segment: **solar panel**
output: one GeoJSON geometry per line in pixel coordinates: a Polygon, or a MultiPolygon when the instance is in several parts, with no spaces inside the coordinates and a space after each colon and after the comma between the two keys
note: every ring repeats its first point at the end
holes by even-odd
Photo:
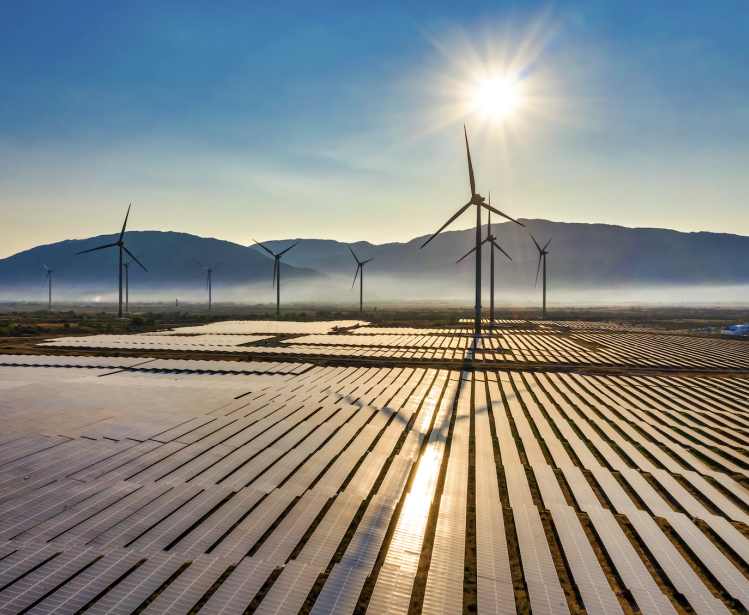
{"type": "Polygon", "coordinates": [[[563,612],[567,606],[550,548],[561,550],[588,613],[621,611],[590,542],[598,542],[644,615],[674,613],[673,603],[658,588],[613,513],[626,516],[660,570],[699,615],[727,612],[652,518],[663,517],[732,598],[744,604],[749,598],[749,582],[710,540],[715,535],[742,559],[749,561],[749,542],[733,523],[749,521],[749,494],[733,476],[747,473],[749,434],[749,387],[740,379],[668,376],[593,376],[522,371],[533,365],[578,365],[715,370],[743,369],[747,361],[737,343],[600,323],[506,321],[501,333],[478,339],[467,337],[467,327],[433,329],[362,327],[334,336],[325,335],[333,323],[224,323],[155,334],[63,339],[52,344],[209,350],[238,348],[263,360],[245,361],[3,355],[0,364],[0,538],[5,539],[0,555],[0,596],[11,608],[36,613],[73,612],[109,588],[89,612],[133,611],[184,564],[192,562],[146,610],[187,613],[230,566],[237,564],[200,612],[230,613],[244,610],[277,566],[284,567],[257,611],[297,613],[319,578],[323,585],[312,611],[352,613],[368,576],[376,571],[368,612],[408,613],[422,549],[427,545],[429,565],[422,611],[462,611],[471,412],[474,420],[477,611],[515,614],[513,585],[498,475],[504,479],[517,535],[524,578],[534,612],[563,612]],[[477,368],[510,361],[515,371],[439,371],[435,362],[467,359],[477,368]],[[297,357],[360,360],[359,367],[321,367],[297,357]],[[328,577],[322,576],[350,528],[354,535],[328,577]],[[283,332],[291,336],[269,347],[239,345],[283,332]],[[425,546],[426,519],[439,504],[434,540],[425,546]],[[368,359],[425,363],[407,368],[374,367],[368,359]],[[556,532],[551,546],[538,511],[541,505],[556,532]],[[575,507],[589,517],[596,535],[585,532],[575,507]],[[442,495],[434,498],[440,469],[446,470],[442,495]],[[699,517],[712,531],[706,535],[689,517],[699,517]],[[491,432],[496,434],[501,464],[497,466],[491,432]],[[390,527],[395,530],[386,550],[383,542],[390,527]],[[48,582],[60,588],[44,597],[48,582]]]}

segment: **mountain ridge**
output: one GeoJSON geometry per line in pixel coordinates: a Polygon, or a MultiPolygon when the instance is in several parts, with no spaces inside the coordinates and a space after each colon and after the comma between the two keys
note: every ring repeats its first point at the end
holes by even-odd
{"type": "MultiPolygon", "coordinates": [[[[653,228],[633,228],[595,223],[566,223],[535,219],[520,219],[527,228],[506,221],[492,225],[498,242],[513,260],[495,252],[497,287],[507,296],[536,296],[535,280],[539,255],[528,233],[532,232],[541,246],[552,236],[547,264],[549,290],[664,288],[674,286],[725,287],[749,285],[749,273],[743,265],[749,252],[749,237],[724,233],[690,232],[653,228]]],[[[135,263],[130,268],[131,295],[160,299],[177,296],[204,297],[206,273],[193,259],[210,268],[223,260],[213,275],[214,300],[276,301],[272,285],[273,259],[256,244],[245,246],[224,240],[170,231],[127,231],[126,246],[136,255],[147,250],[141,260],[150,272],[145,274],[135,263]]],[[[470,256],[457,265],[456,261],[475,246],[475,229],[444,231],[422,250],[428,234],[403,242],[375,244],[362,240],[349,244],[360,260],[375,259],[365,267],[365,299],[408,300],[423,298],[469,298],[474,282],[474,260],[470,256]]],[[[82,239],[74,239],[36,247],[0,260],[0,300],[42,297],[46,289],[40,288],[45,272],[38,257],[56,272],[53,293],[115,295],[117,288],[117,266],[103,255],[117,259],[116,248],[75,256],[77,252],[113,241],[117,235],[104,235],[82,239]]],[[[330,239],[281,239],[262,242],[276,253],[299,241],[299,245],[285,254],[281,262],[282,300],[353,301],[351,286],[357,265],[346,243],[330,239]]],[[[488,250],[484,250],[484,282],[488,282],[488,250]]]]}
{"type": "MultiPolygon", "coordinates": [[[[214,272],[214,286],[239,286],[246,285],[271,288],[273,273],[273,259],[239,244],[220,239],[199,237],[191,234],[172,231],[128,231],[125,236],[125,244],[136,257],[145,250],[144,255],[138,259],[149,270],[145,273],[136,263],[132,263],[129,274],[131,291],[140,292],[173,292],[188,289],[198,291],[206,285],[206,272],[195,260],[208,267],[214,267],[223,261],[214,272]]],[[[79,255],[75,253],[116,241],[118,234],[112,234],[80,239],[73,239],[35,247],[0,260],[0,290],[10,294],[33,290],[32,280],[39,277],[39,284],[46,273],[39,260],[55,271],[53,283],[57,286],[58,292],[64,292],[61,282],[74,292],[110,295],[117,292],[118,284],[117,262],[112,262],[108,257],[117,261],[119,254],[115,247],[79,255]]],[[[328,276],[309,268],[299,267],[281,262],[281,280],[324,283],[328,276]]],[[[123,262],[131,261],[130,257],[124,252],[123,262]]]]}
{"type": "MultiPolygon", "coordinates": [[[[670,229],[634,228],[596,223],[566,223],[535,219],[520,219],[527,228],[508,222],[491,225],[499,243],[512,258],[511,262],[499,253],[495,253],[497,273],[516,284],[534,283],[539,255],[527,231],[531,231],[542,246],[552,236],[548,259],[550,285],[590,287],[662,284],[696,285],[749,283],[749,273],[734,265],[749,252],[749,237],[724,233],[694,232],[687,233],[670,229]]],[[[402,243],[373,244],[361,241],[350,244],[361,260],[376,258],[367,271],[373,275],[398,263],[399,270],[443,271],[450,278],[453,270],[465,272],[473,267],[473,258],[466,259],[459,264],[455,262],[475,246],[475,229],[457,231],[444,231],[422,250],[417,248],[431,235],[424,235],[402,243]]],[[[293,265],[303,259],[308,266],[332,276],[355,271],[356,263],[344,243],[331,240],[304,240],[286,260],[293,265]]],[[[297,239],[265,242],[271,249],[297,239]]],[[[483,256],[488,264],[488,249],[483,256]]],[[[486,237],[486,224],[481,235],[486,237]]]]}

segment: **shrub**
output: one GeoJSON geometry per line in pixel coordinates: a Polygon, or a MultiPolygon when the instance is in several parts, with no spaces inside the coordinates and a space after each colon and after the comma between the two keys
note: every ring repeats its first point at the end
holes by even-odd
{"type": "Polygon", "coordinates": [[[136,316],[131,319],[131,324],[135,326],[142,326],[145,324],[145,320],[140,316],[136,316]]]}

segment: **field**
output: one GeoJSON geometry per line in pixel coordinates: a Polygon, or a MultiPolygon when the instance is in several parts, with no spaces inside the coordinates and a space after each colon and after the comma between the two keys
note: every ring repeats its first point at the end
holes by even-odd
{"type": "Polygon", "coordinates": [[[0,374],[0,613],[349,614],[515,613],[745,615],[749,609],[749,354],[745,340],[700,332],[742,315],[738,312],[601,310],[556,312],[546,322],[525,311],[501,313],[499,327],[479,340],[469,336],[466,310],[416,308],[372,314],[338,313],[275,321],[259,311],[252,319],[168,314],[138,326],[111,320],[111,314],[8,314],[0,374]]]}

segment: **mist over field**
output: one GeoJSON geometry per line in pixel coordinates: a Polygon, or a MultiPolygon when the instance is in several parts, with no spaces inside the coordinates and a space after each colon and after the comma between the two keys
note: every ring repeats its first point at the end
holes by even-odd
{"type": "MultiPolygon", "coordinates": [[[[749,300],[749,272],[739,265],[749,249],[749,237],[711,233],[684,233],[662,229],[634,229],[604,224],[570,224],[538,220],[522,220],[526,228],[511,223],[495,224],[492,228],[499,244],[513,259],[495,250],[495,299],[498,304],[534,303],[541,300],[541,274],[537,282],[538,252],[529,235],[530,231],[542,246],[550,240],[547,264],[547,301],[551,304],[695,303],[700,304],[743,302],[749,300]]],[[[132,262],[129,271],[131,301],[207,303],[206,272],[196,261],[213,270],[213,303],[275,304],[276,292],[272,285],[274,260],[261,248],[182,233],[153,231],[127,232],[126,244],[149,271],[132,262]]],[[[428,234],[405,243],[373,244],[361,241],[350,244],[360,261],[374,259],[364,267],[364,304],[453,302],[473,306],[475,261],[472,255],[456,264],[475,244],[475,231],[446,231],[421,250],[428,234]]],[[[53,301],[108,302],[117,300],[118,273],[116,248],[75,255],[80,251],[108,243],[116,239],[111,235],[38,246],[0,261],[0,301],[46,301],[48,288],[42,282],[46,273],[40,260],[53,270],[53,301]]],[[[349,306],[358,304],[359,280],[352,289],[356,263],[347,244],[333,240],[288,239],[264,242],[273,251],[280,252],[298,241],[298,245],[285,254],[281,262],[281,303],[302,303],[349,306]]],[[[484,249],[482,266],[484,306],[489,301],[489,251],[484,249]]]]}
{"type": "MultiPolygon", "coordinates": [[[[749,285],[736,286],[685,286],[634,288],[568,289],[547,290],[547,304],[552,305],[571,305],[590,306],[647,304],[712,306],[717,305],[746,304],[749,300],[749,285]]],[[[364,300],[365,310],[368,306],[408,304],[473,306],[473,288],[468,285],[445,287],[437,283],[408,284],[382,277],[367,282],[364,300]]],[[[352,291],[334,283],[324,288],[306,283],[290,284],[282,291],[282,306],[290,307],[294,304],[314,306],[339,306],[343,308],[358,309],[358,287],[352,291]]],[[[213,286],[213,306],[231,302],[240,305],[275,307],[275,293],[269,285],[255,284],[242,286],[213,286]]],[[[114,283],[53,288],[53,303],[83,304],[88,305],[116,303],[118,297],[115,278],[114,283]]],[[[207,293],[200,289],[184,287],[167,288],[156,291],[143,290],[133,286],[131,281],[130,303],[157,303],[173,305],[177,298],[181,304],[207,304],[207,293]]],[[[541,302],[541,292],[511,290],[498,286],[495,291],[495,305],[535,305],[541,302]]],[[[0,304],[11,302],[47,302],[46,284],[43,289],[20,289],[9,292],[4,288],[0,294],[0,304]]],[[[483,293],[483,307],[489,307],[489,290],[486,286],[483,293]]]]}

